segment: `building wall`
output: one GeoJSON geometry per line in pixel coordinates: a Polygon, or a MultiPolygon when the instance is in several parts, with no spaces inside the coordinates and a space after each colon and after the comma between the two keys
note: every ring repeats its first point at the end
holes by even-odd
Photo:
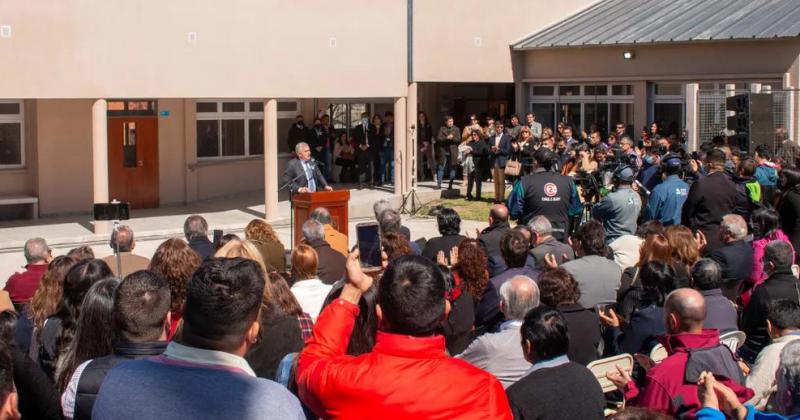
{"type": "Polygon", "coordinates": [[[521,77],[524,81],[554,81],[665,80],[723,80],[727,78],[756,78],[763,77],[782,78],[800,54],[800,40],[762,40],[758,41],[652,45],[627,47],[621,46],[544,49],[517,52],[523,56],[524,68],[521,77]],[[623,54],[626,50],[634,53],[633,60],[623,60],[623,54]]]}
{"type": "Polygon", "coordinates": [[[185,101],[181,99],[162,99],[157,102],[159,112],[168,111],[169,116],[158,116],[159,172],[159,196],[161,205],[178,204],[186,202],[187,161],[185,135],[186,137],[185,110],[185,101]]]}
{"type": "Polygon", "coordinates": [[[33,2],[3,1],[3,23],[12,26],[12,37],[0,39],[0,56],[14,66],[0,66],[0,90],[6,98],[189,97],[395,97],[405,95],[407,79],[407,0],[382,0],[379,5],[372,0],[308,0],[295,2],[280,0],[232,0],[222,3],[211,0],[143,0],[131,2],[112,2],[101,0],[42,0],[33,2]],[[189,33],[197,34],[194,42],[189,42],[189,33]]]}
{"type": "Polygon", "coordinates": [[[91,211],[93,193],[92,170],[92,100],[75,100],[41,99],[36,101],[36,117],[38,176],[38,194],[40,202],[40,211],[41,215],[91,211]]]}
{"type": "Polygon", "coordinates": [[[413,2],[413,80],[423,82],[483,82],[510,83],[514,81],[511,56],[510,44],[528,35],[555,23],[595,2],[595,0],[561,0],[556,2],[545,0],[502,0],[491,2],[476,0],[418,0],[413,2]]]}

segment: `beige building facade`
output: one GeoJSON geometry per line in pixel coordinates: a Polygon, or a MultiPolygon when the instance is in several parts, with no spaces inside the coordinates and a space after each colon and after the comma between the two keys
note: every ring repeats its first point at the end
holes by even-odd
{"type": "MultiPolygon", "coordinates": [[[[0,67],[0,198],[36,197],[41,216],[89,212],[93,203],[133,197],[147,206],[167,206],[264,189],[267,219],[278,219],[279,179],[291,155],[286,134],[298,113],[308,122],[321,113],[330,114],[338,130],[353,128],[360,113],[395,113],[395,194],[404,194],[413,187],[416,114],[425,110],[437,129],[443,115],[456,114],[459,126],[469,112],[507,116],[533,111],[546,126],[564,120],[581,127],[604,120],[608,129],[619,118],[636,131],[661,116],[677,124],[696,145],[704,131],[698,124],[703,90],[736,89],[790,89],[800,84],[800,39],[790,39],[559,48],[519,48],[519,41],[599,3],[587,0],[503,0],[489,4],[475,0],[358,0],[289,2],[273,0],[108,2],[99,0],[18,2],[0,0],[0,56],[7,65],[0,67]],[[147,170],[146,176],[129,175],[147,170]]],[[[792,139],[798,139],[797,95],[789,96],[785,124],[792,139]]],[[[0,206],[3,217],[25,217],[27,213],[13,206],[0,206]]]]}

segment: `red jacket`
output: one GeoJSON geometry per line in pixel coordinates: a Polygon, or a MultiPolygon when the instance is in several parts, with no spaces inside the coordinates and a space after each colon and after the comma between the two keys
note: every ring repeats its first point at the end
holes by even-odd
{"type": "Polygon", "coordinates": [[[44,274],[47,272],[48,264],[28,264],[24,272],[20,273],[18,272],[12,275],[7,281],[4,290],[8,291],[10,298],[13,303],[27,303],[32,298],[38,287],[44,274]]]}
{"type": "Polygon", "coordinates": [[[372,352],[355,357],[345,355],[359,307],[338,298],[321,313],[314,328],[312,337],[299,357],[297,369],[297,381],[301,400],[322,418],[340,418],[421,419],[426,418],[457,419],[511,419],[509,404],[502,385],[494,376],[463,361],[447,356],[445,352],[445,342],[442,336],[416,337],[379,332],[372,352]]]}
{"type": "MultiPolygon", "coordinates": [[[[644,383],[645,389],[640,393],[635,384],[631,380],[625,393],[626,399],[634,405],[668,413],[673,416],[693,418],[695,414],[701,407],[697,394],[697,384],[685,382],[684,378],[688,354],[686,349],[705,348],[720,345],[718,331],[714,329],[707,329],[698,334],[684,333],[659,337],[659,341],[664,345],[669,356],[650,370],[647,374],[644,383]]],[[[725,379],[720,382],[733,389],[743,404],[754,395],[753,391],[740,385],[729,379],[725,379]]]]}

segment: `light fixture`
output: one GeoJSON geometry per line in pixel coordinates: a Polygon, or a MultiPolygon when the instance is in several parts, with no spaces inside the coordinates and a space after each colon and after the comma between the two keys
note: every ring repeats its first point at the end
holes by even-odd
{"type": "Polygon", "coordinates": [[[629,51],[624,51],[623,53],[623,57],[625,60],[629,60],[633,59],[634,55],[633,52],[629,51]]]}

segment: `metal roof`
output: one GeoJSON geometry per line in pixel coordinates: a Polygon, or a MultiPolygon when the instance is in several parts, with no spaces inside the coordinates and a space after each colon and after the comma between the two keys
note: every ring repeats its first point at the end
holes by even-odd
{"type": "Polygon", "coordinates": [[[723,40],[768,39],[800,36],[800,0],[602,0],[576,14],[528,36],[512,45],[514,50],[537,49],[544,48],[619,45],[723,40]]]}

